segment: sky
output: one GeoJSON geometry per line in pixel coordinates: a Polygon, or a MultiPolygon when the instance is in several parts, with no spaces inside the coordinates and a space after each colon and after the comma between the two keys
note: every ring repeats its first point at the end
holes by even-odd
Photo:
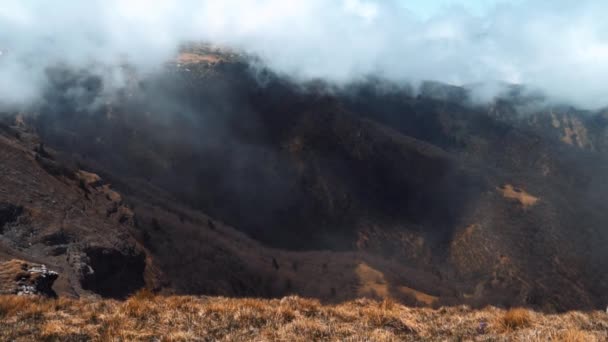
{"type": "Polygon", "coordinates": [[[0,106],[20,106],[39,100],[41,91],[46,85],[46,68],[59,64],[88,69],[103,76],[108,92],[121,87],[124,80],[119,65],[128,62],[141,72],[153,72],[174,55],[179,44],[185,41],[204,41],[230,46],[258,56],[268,67],[297,81],[320,79],[343,86],[371,75],[399,83],[416,84],[428,80],[455,85],[476,85],[479,100],[490,101],[500,93],[502,84],[519,84],[544,93],[551,99],[589,109],[608,107],[608,23],[604,18],[608,10],[608,0],[445,0],[431,1],[409,0],[163,0],[0,0],[0,106]]]}

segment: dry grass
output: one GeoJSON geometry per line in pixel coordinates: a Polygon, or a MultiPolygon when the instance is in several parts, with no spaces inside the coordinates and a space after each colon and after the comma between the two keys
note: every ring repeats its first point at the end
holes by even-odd
{"type": "Polygon", "coordinates": [[[125,301],[83,299],[79,300],[8,296],[0,297],[0,340],[29,341],[193,341],[204,340],[237,341],[251,340],[262,341],[296,341],[331,340],[368,341],[448,341],[454,340],[501,341],[523,340],[532,341],[605,341],[608,334],[608,314],[601,312],[584,313],[574,312],[558,315],[545,315],[520,309],[506,311],[494,308],[475,310],[465,307],[448,307],[435,310],[427,308],[409,308],[389,300],[379,301],[363,299],[337,305],[323,305],[316,300],[288,297],[280,300],[242,299],[178,296],[160,297],[148,292],[141,292],[125,301]]]}
{"type": "MultiPolygon", "coordinates": [[[[560,334],[560,341],[565,342],[588,342],[599,341],[592,335],[584,331],[576,329],[569,329],[560,334]]],[[[608,340],[608,335],[604,337],[608,340]]]]}
{"type": "Polygon", "coordinates": [[[532,207],[537,204],[540,200],[539,198],[532,195],[519,188],[517,188],[509,184],[502,187],[497,189],[504,197],[509,199],[518,201],[523,207],[525,209],[532,207]]]}
{"type": "Polygon", "coordinates": [[[532,319],[530,311],[522,308],[515,308],[507,311],[499,318],[499,324],[502,329],[507,331],[512,330],[530,327],[532,324],[532,319]]]}

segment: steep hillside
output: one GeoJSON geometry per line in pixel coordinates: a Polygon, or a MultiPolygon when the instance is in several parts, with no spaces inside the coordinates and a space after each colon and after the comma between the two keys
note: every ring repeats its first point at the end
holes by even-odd
{"type": "Polygon", "coordinates": [[[265,247],[223,223],[182,205],[164,192],[145,182],[136,180],[123,187],[131,190],[128,198],[118,193],[98,175],[81,170],[77,164],[71,165],[66,157],[43,145],[18,119],[16,123],[3,125],[0,135],[0,147],[3,159],[0,191],[2,195],[2,231],[0,235],[0,294],[15,294],[35,280],[29,271],[28,261],[43,264],[55,273],[55,284],[51,279],[40,291],[59,296],[86,297],[93,295],[121,299],[141,288],[171,293],[274,297],[296,293],[329,301],[341,301],[366,296],[377,298],[384,297],[395,291],[394,297],[418,304],[416,296],[430,290],[435,295],[455,296],[455,291],[442,286],[435,275],[417,271],[413,268],[360,252],[293,252],[265,247]],[[15,258],[26,260],[18,263],[15,258]]]}
{"type": "Polygon", "coordinates": [[[134,214],[123,202],[121,196],[101,180],[97,175],[80,170],[75,166],[61,160],[52,149],[47,148],[18,119],[13,126],[2,124],[0,138],[0,153],[2,160],[0,175],[0,198],[3,218],[0,231],[0,260],[18,258],[45,264],[61,274],[56,283],[56,291],[63,295],[82,295],[84,289],[113,297],[123,297],[145,285],[147,273],[153,266],[146,261],[144,248],[132,237],[131,231],[134,227],[134,214]]]}

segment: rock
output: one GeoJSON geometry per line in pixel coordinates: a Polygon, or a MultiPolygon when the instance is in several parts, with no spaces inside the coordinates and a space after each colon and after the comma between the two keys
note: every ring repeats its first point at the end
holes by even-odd
{"type": "Polygon", "coordinates": [[[56,295],[52,288],[53,283],[58,277],[58,273],[48,269],[46,265],[35,264],[20,260],[15,259],[7,262],[0,263],[0,294],[27,295],[42,295],[51,297],[55,297],[56,295]]]}

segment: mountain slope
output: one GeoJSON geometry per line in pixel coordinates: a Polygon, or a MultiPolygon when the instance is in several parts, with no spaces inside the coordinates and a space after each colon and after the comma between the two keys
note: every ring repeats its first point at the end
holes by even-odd
{"type": "Polygon", "coordinates": [[[533,306],[550,310],[602,308],[608,300],[607,251],[608,233],[604,227],[608,214],[603,198],[608,190],[603,178],[608,161],[605,156],[606,128],[602,113],[588,113],[542,106],[522,115],[520,99],[507,97],[487,106],[467,103],[464,89],[433,85],[419,95],[373,79],[343,90],[319,82],[302,85],[263,69],[252,67],[247,57],[198,48],[157,75],[133,76],[129,86],[115,97],[99,104],[104,93],[103,82],[86,71],[53,70],[45,101],[27,121],[47,144],[84,169],[94,171],[116,188],[135,215],[129,234],[144,247],[154,286],[179,293],[276,296],[294,293],[336,301],[363,295],[399,297],[409,301],[533,306]],[[76,102],[70,96],[76,88],[83,95],[76,102]]]}

